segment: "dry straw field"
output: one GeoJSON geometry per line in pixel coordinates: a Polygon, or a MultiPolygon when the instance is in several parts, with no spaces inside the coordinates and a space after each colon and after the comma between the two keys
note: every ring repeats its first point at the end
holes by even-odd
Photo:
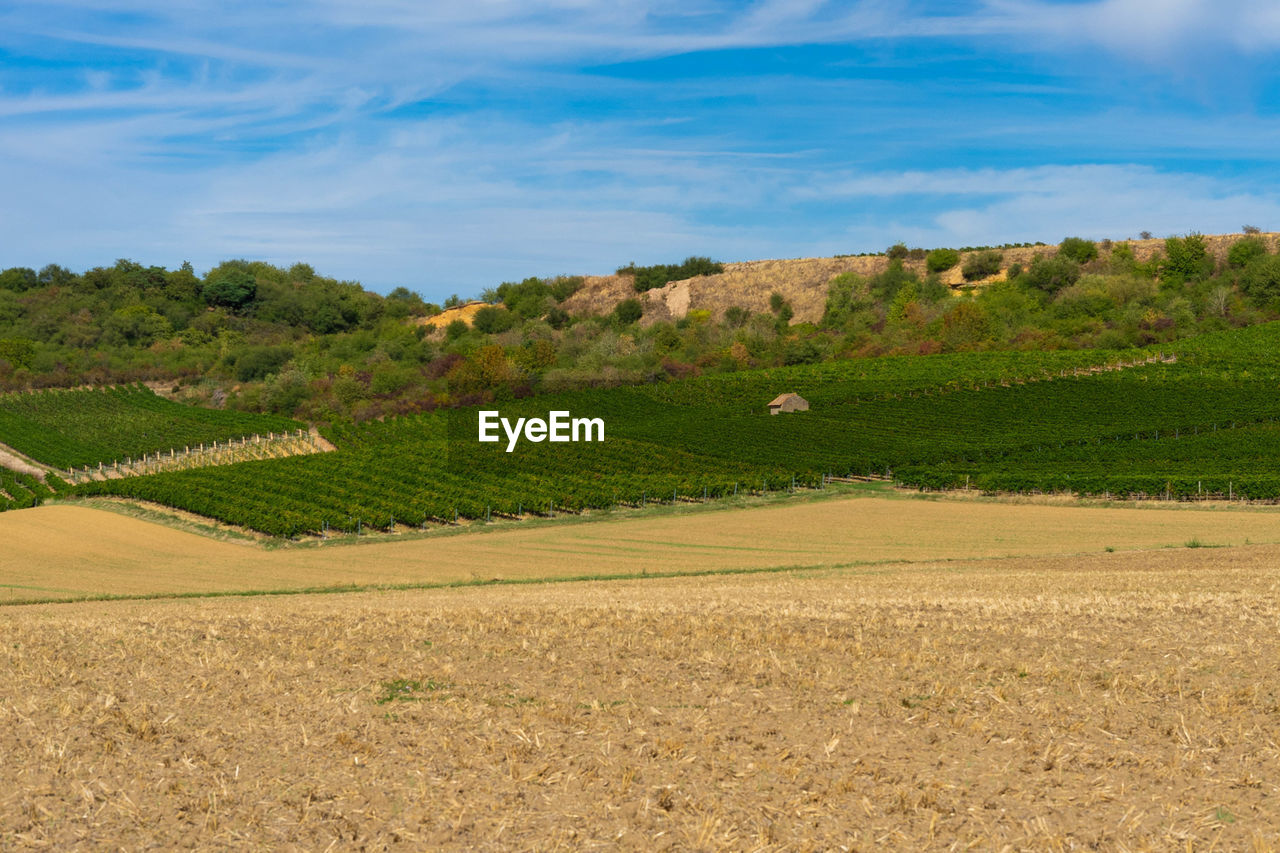
{"type": "MultiPolygon", "coordinates": [[[[763,574],[296,596],[28,605],[0,607],[0,848],[495,849],[1273,850],[1280,846],[1280,545],[1163,548],[1155,545],[1280,540],[1280,517],[1272,512],[1137,510],[855,499],[343,548],[262,552],[249,546],[213,543],[243,556],[246,576],[267,570],[265,559],[325,558],[335,578],[382,555],[386,577],[408,573],[412,551],[451,548],[435,564],[446,576],[473,546],[477,561],[536,554],[511,572],[625,565],[627,548],[650,556],[665,523],[671,561],[701,533],[696,560],[729,548],[719,566],[810,562],[811,569],[763,574]]],[[[163,546],[152,566],[158,585],[178,585],[163,546]]],[[[142,585],[122,552],[104,561],[142,585]]],[[[214,561],[208,577],[227,584],[230,564],[214,561]]],[[[65,560],[71,547],[49,537],[45,543],[65,560]]],[[[59,583],[75,585],[68,563],[59,583]]]]}

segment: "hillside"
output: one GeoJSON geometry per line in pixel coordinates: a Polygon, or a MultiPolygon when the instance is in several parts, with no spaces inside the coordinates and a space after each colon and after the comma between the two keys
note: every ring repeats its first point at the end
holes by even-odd
{"type": "MultiPolygon", "coordinates": [[[[886,272],[891,261],[886,254],[727,262],[723,273],[675,281],[640,296],[645,308],[642,323],[673,322],[685,317],[690,310],[709,310],[716,321],[722,320],[728,308],[736,306],[758,314],[770,311],[770,294],[779,292],[795,311],[790,323],[817,323],[822,319],[830,280],[845,272],[869,278],[886,272]]],[[[584,276],[584,286],[564,303],[569,313],[608,314],[621,301],[635,296],[630,275],[584,276]]],[[[1016,264],[1026,269],[1036,256],[1056,256],[1059,247],[1052,245],[1001,248],[1000,272],[973,282],[966,282],[961,271],[965,263],[976,251],[961,252],[958,264],[938,275],[942,283],[950,287],[981,286],[1006,279],[1010,267],[1016,264]]],[[[1166,249],[1164,237],[1115,242],[1130,245],[1136,263],[1148,263],[1166,249]]],[[[1244,233],[1204,236],[1208,250],[1217,263],[1223,263],[1232,244],[1246,237],[1244,233]]],[[[923,280],[928,274],[922,250],[903,260],[903,266],[923,280]]],[[[1260,234],[1273,253],[1280,244],[1280,231],[1260,234]]]]}

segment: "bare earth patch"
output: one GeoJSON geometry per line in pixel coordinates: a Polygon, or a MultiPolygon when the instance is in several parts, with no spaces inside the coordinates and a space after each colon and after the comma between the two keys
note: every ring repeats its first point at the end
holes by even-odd
{"type": "Polygon", "coordinates": [[[976,849],[1272,850],[1280,827],[1280,633],[1280,547],[1259,546],[945,563],[793,574],[306,597],[48,605],[0,609],[0,753],[0,848],[235,846],[256,849],[514,848],[521,849],[976,849]]]}

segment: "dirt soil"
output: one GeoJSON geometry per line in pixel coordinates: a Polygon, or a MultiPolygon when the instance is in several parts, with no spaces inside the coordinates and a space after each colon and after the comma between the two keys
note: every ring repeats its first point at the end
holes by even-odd
{"type": "Polygon", "coordinates": [[[233,847],[244,849],[1072,850],[1275,850],[1280,832],[1280,547],[1254,546],[892,566],[789,574],[320,596],[0,607],[0,849],[233,847]]]}

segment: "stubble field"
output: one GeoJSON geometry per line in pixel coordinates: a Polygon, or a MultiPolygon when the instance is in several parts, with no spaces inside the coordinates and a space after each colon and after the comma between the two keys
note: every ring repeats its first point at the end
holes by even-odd
{"type": "MultiPolygon", "coordinates": [[[[331,849],[964,849],[1271,850],[1280,845],[1280,545],[1242,545],[953,560],[908,556],[896,562],[766,574],[326,595],[0,607],[0,847],[331,849]]],[[[983,505],[898,501],[899,527],[878,530],[887,543],[918,526],[927,507],[981,510],[983,505]]],[[[1100,537],[1152,511],[1030,507],[1091,515],[1100,537]]],[[[725,525],[750,516],[759,548],[769,532],[759,521],[778,509],[699,516],[725,525]]],[[[1269,513],[1219,512],[1221,518],[1247,525],[1269,513]]],[[[333,550],[343,559],[408,543],[333,550]]],[[[439,540],[488,548],[491,535],[439,540]]],[[[968,528],[994,522],[979,513],[968,528]]]]}

